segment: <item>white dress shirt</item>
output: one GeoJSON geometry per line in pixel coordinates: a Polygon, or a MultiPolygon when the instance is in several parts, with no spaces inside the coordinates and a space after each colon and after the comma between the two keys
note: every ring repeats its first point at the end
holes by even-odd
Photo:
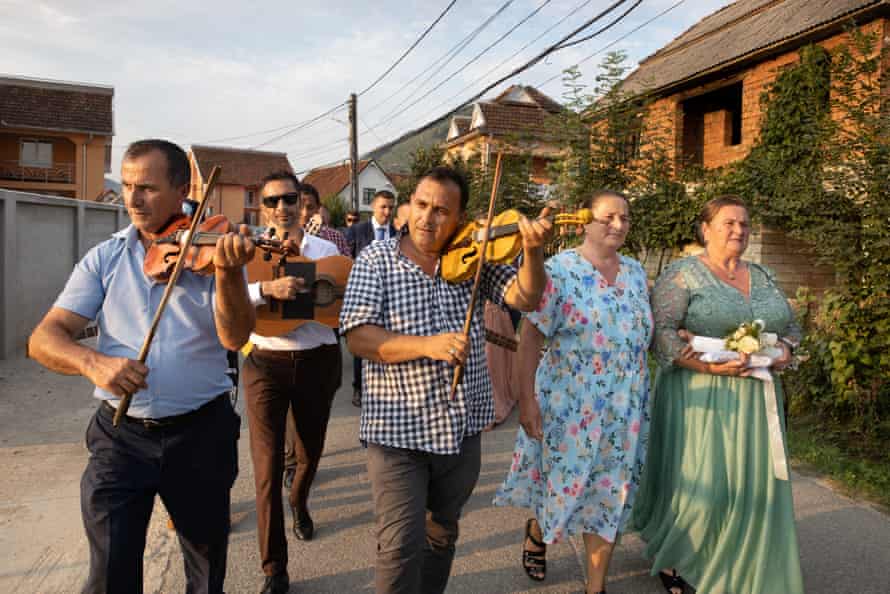
{"type": "Polygon", "coordinates": [[[385,240],[390,238],[390,225],[391,224],[387,223],[383,225],[379,224],[373,216],[370,219],[373,231],[373,237],[372,241],[378,241],[378,229],[383,228],[383,239],[385,240]]]}
{"type": "MultiPolygon", "coordinates": [[[[332,329],[317,322],[309,321],[283,336],[267,337],[252,332],[249,340],[259,349],[283,351],[308,350],[322,345],[337,344],[337,339],[332,329]]],[[[326,240],[304,233],[300,246],[300,255],[315,260],[325,257],[339,254],[336,245],[326,240]]],[[[260,296],[259,283],[248,283],[248,290],[251,303],[255,306],[265,304],[266,300],[260,296]]]]}

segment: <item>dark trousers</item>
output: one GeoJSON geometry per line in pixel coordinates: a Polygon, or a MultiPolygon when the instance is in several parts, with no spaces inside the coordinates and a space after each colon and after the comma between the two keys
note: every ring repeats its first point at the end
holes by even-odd
{"type": "Polygon", "coordinates": [[[353,356],[353,388],[361,394],[362,386],[362,359],[357,356],[353,356]]]}
{"type": "Polygon", "coordinates": [[[90,457],[80,485],[82,515],[90,550],[90,573],[83,591],[87,593],[141,593],[143,585],[143,557],[147,530],[156,494],[160,496],[176,527],[184,559],[188,593],[216,594],[223,592],[230,521],[230,490],[237,475],[237,441],[240,430],[240,417],[234,412],[227,394],[203,407],[189,419],[169,428],[147,428],[140,424],[124,421],[116,428],[112,425],[113,411],[103,404],[92,418],[85,435],[90,457]]]}
{"type": "Polygon", "coordinates": [[[377,545],[375,580],[377,594],[442,594],[447,585],[458,537],[458,522],[462,509],[477,482],[481,465],[480,435],[464,439],[459,455],[440,455],[373,444],[368,445],[368,470],[375,510],[377,545]]]}
{"type": "Polygon", "coordinates": [[[325,345],[311,350],[278,352],[254,349],[242,368],[250,436],[251,453],[254,469],[259,545],[263,572],[269,576],[285,571],[287,566],[287,548],[281,492],[284,461],[283,455],[287,410],[291,407],[296,433],[294,449],[297,462],[294,481],[289,494],[291,508],[306,512],[309,491],[321,458],[333,397],[340,383],[342,374],[342,359],[338,345],[325,345]]]}

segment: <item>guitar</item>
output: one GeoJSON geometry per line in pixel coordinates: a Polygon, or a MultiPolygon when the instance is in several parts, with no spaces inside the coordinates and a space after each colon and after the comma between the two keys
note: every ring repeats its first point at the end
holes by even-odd
{"type": "MultiPolygon", "coordinates": [[[[283,276],[294,276],[304,279],[307,284],[306,291],[293,300],[283,301],[267,298],[267,303],[256,308],[257,320],[255,331],[262,336],[281,336],[310,321],[314,321],[333,328],[339,327],[339,316],[346,285],[352,266],[352,260],[346,256],[334,255],[314,260],[301,256],[282,254],[271,263],[271,251],[261,255],[262,245],[255,258],[246,266],[249,283],[275,280],[283,276]]],[[[315,235],[320,227],[321,218],[317,214],[306,226],[305,232],[315,235]]]]}

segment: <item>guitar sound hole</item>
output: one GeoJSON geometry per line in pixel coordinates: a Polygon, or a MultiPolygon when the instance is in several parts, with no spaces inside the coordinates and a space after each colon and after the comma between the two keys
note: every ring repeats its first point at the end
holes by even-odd
{"type": "Polygon", "coordinates": [[[318,280],[313,287],[313,301],[317,307],[324,307],[332,304],[336,299],[334,284],[326,280],[318,280]]]}

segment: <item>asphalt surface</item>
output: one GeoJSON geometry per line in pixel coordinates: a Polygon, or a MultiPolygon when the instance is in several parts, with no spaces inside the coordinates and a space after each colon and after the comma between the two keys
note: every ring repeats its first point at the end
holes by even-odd
{"type": "MultiPolygon", "coordinates": [[[[96,406],[90,395],[91,387],[83,378],[55,375],[24,358],[0,362],[0,592],[47,593],[80,591],[88,568],[88,551],[80,518],[79,482],[87,457],[82,435],[96,406]]],[[[373,593],[373,514],[364,451],[357,440],[358,410],[350,404],[349,378],[344,376],[344,386],[336,397],[323,460],[309,502],[316,526],[316,539],[302,544],[289,533],[291,593],[373,593]]],[[[515,416],[483,438],[484,457],[481,477],[461,521],[461,534],[448,593],[583,593],[583,546],[579,538],[549,547],[547,581],[531,582],[518,565],[526,510],[491,507],[490,501],[509,465],[517,424],[515,416]]],[[[808,593],[890,594],[890,518],[868,505],[838,494],[819,478],[792,473],[803,572],[808,593]]],[[[262,581],[256,539],[253,475],[249,455],[246,420],[242,419],[242,433],[239,445],[241,470],[233,492],[232,524],[226,591],[235,594],[258,592],[262,581]]],[[[158,502],[149,530],[145,560],[145,592],[184,593],[182,560],[175,534],[166,527],[166,511],[158,502]]],[[[612,562],[608,587],[610,594],[657,594],[663,591],[658,580],[649,576],[640,541],[633,534],[623,538],[612,562]]]]}

